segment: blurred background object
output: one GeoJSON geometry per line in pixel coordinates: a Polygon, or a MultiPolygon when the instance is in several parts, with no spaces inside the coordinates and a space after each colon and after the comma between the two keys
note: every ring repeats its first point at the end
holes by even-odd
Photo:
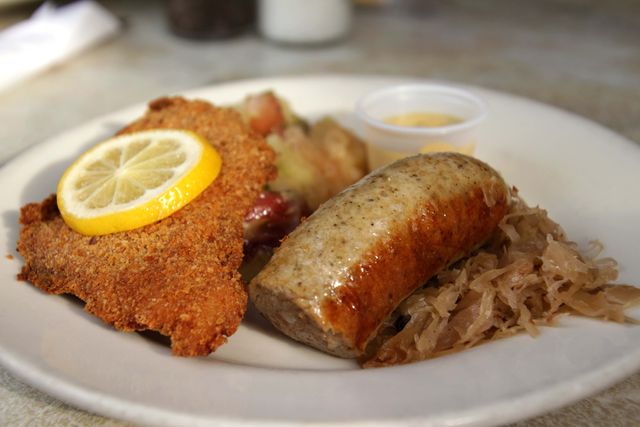
{"type": "Polygon", "coordinates": [[[52,2],[46,2],[35,11],[31,17],[0,32],[0,91],[66,60],[84,50],[114,35],[120,28],[120,22],[106,9],[93,0],[85,0],[62,6],[57,6],[52,2]]]}
{"type": "Polygon", "coordinates": [[[178,36],[195,39],[204,39],[227,38],[237,35],[250,28],[255,18],[255,0],[168,0],[167,7],[170,26],[173,32],[178,36]]]}
{"type": "Polygon", "coordinates": [[[350,0],[259,0],[259,30],[264,37],[277,42],[293,44],[317,44],[335,41],[345,37],[350,31],[352,19],[352,4],[350,0]]]}
{"type": "Polygon", "coordinates": [[[14,7],[18,5],[32,3],[36,3],[36,0],[0,0],[0,8],[3,8],[14,7]]]}

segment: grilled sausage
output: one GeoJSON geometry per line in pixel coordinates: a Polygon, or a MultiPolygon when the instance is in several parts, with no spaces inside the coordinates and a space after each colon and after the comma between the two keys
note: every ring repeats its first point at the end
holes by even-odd
{"type": "Polygon", "coordinates": [[[498,173],[480,161],[460,154],[443,153],[416,156],[400,160],[367,176],[324,204],[285,239],[268,264],[251,282],[249,292],[254,305],[273,325],[292,338],[334,355],[345,357],[359,357],[383,321],[401,301],[435,274],[485,242],[507,211],[509,196],[508,188],[498,173]]]}

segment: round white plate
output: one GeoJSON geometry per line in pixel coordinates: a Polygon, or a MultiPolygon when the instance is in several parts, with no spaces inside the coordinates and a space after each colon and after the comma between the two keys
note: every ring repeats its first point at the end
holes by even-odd
{"type": "MultiPolygon", "coordinates": [[[[28,202],[38,201],[52,192],[62,171],[78,153],[144,112],[144,104],[93,121],[24,152],[0,170],[2,224],[0,246],[16,259],[0,258],[0,362],[18,377],[56,397],[84,409],[117,418],[158,425],[198,425],[222,422],[237,424],[271,424],[311,422],[443,425],[456,426],[502,423],[532,416],[594,393],[640,368],[640,327],[565,317],[557,328],[544,328],[540,337],[518,336],[449,356],[405,366],[361,371],[353,362],[330,357],[281,337],[255,315],[250,315],[227,345],[210,357],[190,359],[172,357],[167,346],[139,334],[117,332],[82,311],[82,306],[72,299],[44,294],[31,285],[14,280],[22,263],[14,250],[18,232],[18,208],[28,202]]],[[[477,156],[493,165],[531,204],[541,204],[564,226],[570,237],[582,244],[596,237],[606,244],[606,254],[620,260],[621,282],[640,283],[640,264],[636,261],[640,236],[640,195],[635,188],[640,181],[640,148],[612,132],[579,117],[532,101],[477,88],[470,89],[487,101],[491,114],[480,130],[477,156]]],[[[353,126],[352,109],[356,98],[369,91],[408,80],[360,76],[315,76],[247,81],[200,89],[184,94],[222,104],[236,102],[249,93],[272,88],[290,101],[295,110],[308,118],[330,113],[353,126]]],[[[638,317],[639,309],[629,312],[638,317]]]]}

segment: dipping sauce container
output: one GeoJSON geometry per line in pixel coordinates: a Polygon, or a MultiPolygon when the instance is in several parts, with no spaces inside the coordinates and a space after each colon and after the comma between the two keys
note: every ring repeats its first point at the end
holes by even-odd
{"type": "Polygon", "coordinates": [[[369,143],[369,163],[372,169],[406,156],[422,152],[439,151],[454,151],[472,155],[475,147],[474,129],[486,118],[487,110],[484,101],[469,91],[447,84],[425,83],[423,84],[408,84],[384,88],[365,95],[356,103],[356,113],[362,125],[365,140],[369,143]]]}

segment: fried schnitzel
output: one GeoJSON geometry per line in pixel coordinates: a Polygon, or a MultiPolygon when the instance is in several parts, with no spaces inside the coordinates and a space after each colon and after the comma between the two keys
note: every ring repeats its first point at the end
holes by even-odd
{"type": "Polygon", "coordinates": [[[158,128],[191,130],[207,139],[219,152],[223,161],[220,175],[204,192],[178,212],[158,222],[130,231],[100,236],[89,237],[74,232],[61,219],[54,194],[41,203],[31,203],[20,209],[21,230],[17,249],[26,261],[18,278],[30,282],[47,292],[56,294],[71,293],[86,302],[85,309],[120,330],[129,331],[151,329],[171,337],[172,353],[182,356],[207,355],[225,342],[227,337],[235,332],[246,310],[247,298],[238,271],[243,255],[243,219],[266,182],[275,177],[274,154],[261,137],[249,130],[235,111],[215,107],[205,101],[190,101],[177,97],[152,101],[145,116],[121,130],[119,134],[158,128]]]}

